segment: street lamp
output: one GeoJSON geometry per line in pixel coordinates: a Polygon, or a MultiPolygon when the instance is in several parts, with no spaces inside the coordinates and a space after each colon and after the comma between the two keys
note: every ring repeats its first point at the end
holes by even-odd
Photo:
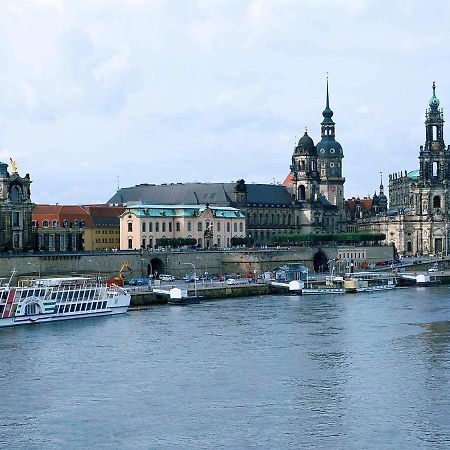
{"type": "Polygon", "coordinates": [[[35,265],[38,269],[39,279],[41,278],[41,274],[40,261],[39,263],[29,262],[26,264],[31,265],[35,265]]]}
{"type": "Polygon", "coordinates": [[[90,259],[87,261],[92,262],[97,266],[98,273],[98,277],[97,281],[100,282],[100,265],[97,261],[90,259]]]}
{"type": "Polygon", "coordinates": [[[197,297],[197,293],[196,274],[196,269],[194,264],[192,263],[186,262],[181,264],[188,265],[189,265],[193,267],[194,273],[193,271],[194,277],[194,293],[195,297],[197,297]]]}
{"type": "Polygon", "coordinates": [[[148,287],[150,290],[151,286],[151,280],[153,277],[153,271],[151,261],[146,259],[141,258],[141,261],[147,262],[150,267],[150,275],[148,272],[148,267],[147,269],[148,283],[148,287]]]}

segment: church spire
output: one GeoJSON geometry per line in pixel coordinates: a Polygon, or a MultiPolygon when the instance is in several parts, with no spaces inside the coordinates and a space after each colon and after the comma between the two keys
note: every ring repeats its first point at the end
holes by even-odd
{"type": "Polygon", "coordinates": [[[326,106],[322,114],[324,118],[322,125],[334,125],[334,123],[332,119],[331,119],[333,115],[333,111],[330,109],[329,102],[329,89],[328,76],[327,74],[326,81],[326,106]]]}
{"type": "Polygon", "coordinates": [[[433,93],[431,98],[429,102],[430,110],[430,112],[437,112],[440,102],[438,98],[436,97],[435,93],[436,85],[434,80],[432,86],[433,93]]]}
{"type": "Polygon", "coordinates": [[[382,172],[380,172],[380,179],[381,177],[380,184],[380,195],[384,195],[384,188],[383,183],[382,172]]]}

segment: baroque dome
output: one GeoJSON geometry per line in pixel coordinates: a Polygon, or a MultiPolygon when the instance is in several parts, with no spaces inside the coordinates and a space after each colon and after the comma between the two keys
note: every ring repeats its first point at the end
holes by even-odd
{"type": "Polygon", "coordinates": [[[312,139],[307,133],[307,131],[305,131],[305,133],[299,141],[297,146],[295,149],[295,154],[302,154],[315,155],[317,154],[316,149],[316,148],[312,139]]]}
{"type": "Polygon", "coordinates": [[[317,145],[317,153],[319,158],[324,157],[334,158],[335,157],[343,157],[343,152],[342,147],[340,143],[334,140],[329,139],[325,140],[323,138],[317,145]]]}

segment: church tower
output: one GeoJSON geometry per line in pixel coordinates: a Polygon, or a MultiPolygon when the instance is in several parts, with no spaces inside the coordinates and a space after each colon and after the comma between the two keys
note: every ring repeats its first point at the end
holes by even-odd
{"type": "Polygon", "coordinates": [[[292,157],[291,173],[293,178],[294,197],[297,202],[312,202],[317,200],[318,194],[317,152],[313,140],[308,134],[305,127],[305,133],[299,141],[297,146],[295,147],[293,156],[292,157]]]}
{"type": "Polygon", "coordinates": [[[420,147],[419,162],[420,160],[419,179],[424,185],[432,185],[439,184],[445,181],[449,178],[450,151],[446,149],[443,137],[443,127],[444,123],[443,114],[443,110],[438,107],[440,103],[435,94],[435,83],[434,81],[432,87],[433,93],[429,103],[429,108],[426,112],[425,123],[426,136],[425,145],[420,147]]]}
{"type": "Polygon", "coordinates": [[[339,215],[339,221],[341,224],[341,229],[343,229],[345,220],[344,191],[344,187],[345,179],[342,175],[342,161],[344,157],[342,147],[335,139],[335,124],[332,118],[334,112],[330,109],[329,102],[328,76],[327,78],[326,101],[326,107],[322,114],[323,118],[321,125],[321,140],[317,145],[317,160],[320,182],[320,193],[332,204],[338,207],[339,215]]]}

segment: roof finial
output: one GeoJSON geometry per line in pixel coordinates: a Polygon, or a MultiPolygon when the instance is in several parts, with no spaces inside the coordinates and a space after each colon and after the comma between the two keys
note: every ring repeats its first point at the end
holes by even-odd
{"type": "Polygon", "coordinates": [[[433,95],[435,95],[435,91],[436,85],[434,80],[433,82],[432,88],[433,90],[433,95]]]}
{"type": "Polygon", "coordinates": [[[329,74],[330,73],[326,72],[326,81],[327,85],[326,102],[326,108],[329,109],[329,95],[328,82],[329,74]]]}
{"type": "Polygon", "coordinates": [[[304,129],[305,130],[305,134],[306,134],[308,130],[306,125],[304,129]]]}

